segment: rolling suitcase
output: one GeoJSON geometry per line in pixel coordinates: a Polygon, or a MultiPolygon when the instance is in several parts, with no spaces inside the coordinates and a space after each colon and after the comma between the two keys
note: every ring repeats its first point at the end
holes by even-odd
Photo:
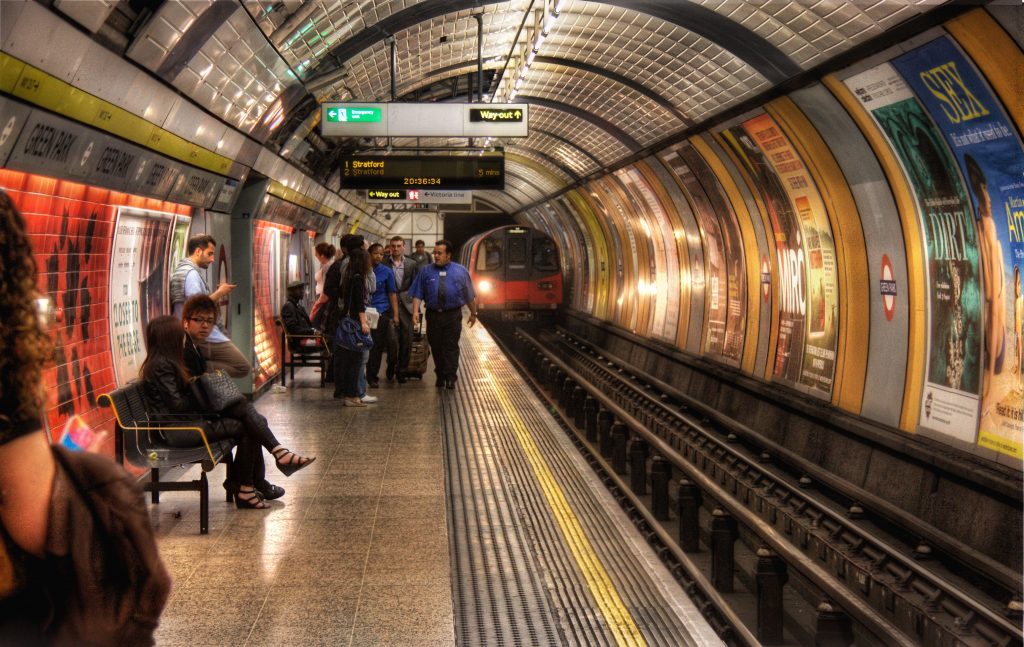
{"type": "Polygon", "coordinates": [[[425,336],[422,331],[422,320],[418,330],[413,331],[410,349],[410,355],[408,365],[404,373],[405,377],[409,377],[421,379],[427,368],[427,363],[430,356],[430,349],[425,336]]]}

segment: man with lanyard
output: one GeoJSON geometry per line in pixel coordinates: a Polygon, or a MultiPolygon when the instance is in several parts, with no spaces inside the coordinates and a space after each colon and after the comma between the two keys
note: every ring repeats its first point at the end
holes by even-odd
{"type": "MultiPolygon", "coordinates": [[[[216,241],[208,233],[189,238],[186,249],[187,256],[179,261],[170,278],[170,297],[173,314],[181,319],[182,307],[187,299],[199,295],[207,295],[217,304],[235,288],[235,284],[221,283],[215,291],[211,292],[204,276],[204,272],[214,261],[216,249],[216,241]]],[[[231,341],[219,326],[213,328],[207,339],[198,345],[211,370],[223,369],[230,377],[244,377],[252,372],[252,366],[248,360],[231,341]]]]}
{"type": "Polygon", "coordinates": [[[407,381],[404,373],[407,369],[410,356],[412,329],[412,298],[408,291],[420,265],[410,257],[405,255],[405,240],[400,236],[394,236],[390,239],[389,252],[383,263],[391,268],[394,273],[398,295],[398,312],[400,323],[396,329],[397,349],[388,347],[387,380],[396,379],[400,384],[407,381]]]}
{"type": "Polygon", "coordinates": [[[434,357],[438,388],[455,389],[459,359],[459,343],[462,327],[461,311],[464,305],[470,308],[468,324],[471,328],[476,322],[477,312],[476,301],[470,276],[465,267],[451,260],[452,246],[449,240],[438,240],[433,251],[433,263],[419,269],[410,290],[413,300],[413,310],[412,319],[414,327],[418,325],[420,303],[426,304],[427,339],[434,357]]]}
{"type": "MultiPolygon", "coordinates": [[[[395,276],[392,270],[382,262],[384,258],[384,249],[381,244],[376,243],[370,246],[369,251],[375,277],[376,287],[370,298],[370,306],[376,309],[379,315],[376,327],[372,329],[373,346],[369,352],[369,359],[366,370],[366,377],[369,387],[376,389],[379,385],[379,370],[383,354],[387,347],[392,326],[399,327],[399,319],[395,276]]],[[[391,363],[390,356],[394,354],[389,351],[389,364],[391,363]]]]}

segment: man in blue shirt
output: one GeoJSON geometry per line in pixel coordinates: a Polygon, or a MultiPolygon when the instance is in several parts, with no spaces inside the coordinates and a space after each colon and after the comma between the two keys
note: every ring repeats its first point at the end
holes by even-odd
{"type": "MultiPolygon", "coordinates": [[[[379,317],[376,327],[372,331],[373,345],[369,352],[366,376],[368,385],[373,389],[379,386],[379,371],[384,351],[390,344],[392,326],[398,328],[399,318],[397,298],[397,286],[394,273],[391,268],[383,263],[384,249],[381,244],[375,243],[368,248],[373,266],[376,288],[371,296],[369,305],[377,310],[379,317]]],[[[396,350],[388,348],[389,358],[395,354],[396,350]]]]}
{"type": "Polygon", "coordinates": [[[413,327],[418,326],[421,302],[426,307],[427,337],[435,362],[436,386],[455,389],[459,359],[459,343],[462,327],[461,311],[464,305],[470,308],[468,324],[471,328],[476,323],[477,311],[475,295],[469,273],[465,267],[452,260],[452,246],[449,240],[438,240],[433,251],[433,264],[421,266],[410,289],[410,293],[413,298],[413,327]]]}

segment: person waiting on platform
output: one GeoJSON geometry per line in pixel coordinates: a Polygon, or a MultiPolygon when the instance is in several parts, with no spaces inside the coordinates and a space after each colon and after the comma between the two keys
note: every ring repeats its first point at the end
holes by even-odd
{"type": "Polygon", "coordinates": [[[425,248],[425,244],[423,240],[416,240],[414,246],[414,251],[411,255],[411,257],[418,265],[423,266],[427,264],[431,261],[431,255],[426,252],[425,248]]]}
{"type": "Polygon", "coordinates": [[[310,311],[309,316],[314,326],[318,328],[322,327],[325,311],[324,307],[328,300],[324,292],[324,288],[327,272],[337,259],[337,250],[333,245],[321,241],[314,249],[314,253],[319,263],[315,276],[316,283],[315,290],[315,301],[310,311]]]}
{"type": "Polygon", "coordinates": [[[381,244],[376,243],[370,246],[369,251],[376,282],[376,289],[370,297],[370,306],[376,309],[379,315],[376,327],[372,329],[373,346],[370,351],[366,377],[369,386],[376,389],[379,385],[379,371],[384,351],[388,350],[389,359],[388,364],[392,364],[392,356],[396,355],[396,350],[389,348],[389,342],[400,325],[397,298],[397,286],[394,273],[391,268],[383,263],[384,249],[381,244]]]}
{"type": "MultiPolygon", "coordinates": [[[[373,273],[369,256],[360,246],[348,251],[348,260],[340,284],[340,293],[333,317],[332,328],[336,328],[345,317],[356,320],[363,334],[368,335],[370,331],[365,312],[367,288],[365,275],[373,273]]],[[[334,398],[344,400],[344,406],[359,407],[368,406],[361,398],[359,381],[360,375],[364,370],[364,351],[345,348],[335,341],[333,350],[335,377],[335,389],[334,398]]]]}
{"type": "Polygon", "coordinates": [[[388,253],[383,262],[394,272],[397,289],[398,309],[400,323],[395,332],[397,348],[393,345],[388,349],[387,380],[397,379],[399,383],[406,383],[405,371],[408,367],[410,356],[412,332],[412,298],[408,293],[420,264],[405,254],[405,240],[397,235],[390,239],[388,253]]]}
{"type": "Polygon", "coordinates": [[[459,359],[459,343],[462,327],[461,309],[467,305],[470,310],[468,324],[471,328],[477,320],[476,300],[470,276],[465,267],[452,260],[452,246],[449,240],[438,240],[433,251],[433,263],[420,268],[410,289],[413,300],[413,327],[418,325],[420,315],[419,307],[422,302],[426,309],[427,339],[435,362],[436,386],[454,390],[456,384],[459,359]]]}
{"type": "Polygon", "coordinates": [[[301,281],[289,282],[287,289],[287,299],[281,310],[280,316],[286,333],[291,336],[310,336],[305,339],[295,337],[289,338],[289,350],[294,353],[301,352],[305,349],[319,347],[321,341],[312,337],[318,334],[311,321],[310,317],[301,303],[305,290],[306,284],[301,281]]]}
{"type": "MultiPolygon", "coordinates": [[[[211,293],[203,273],[214,261],[216,249],[216,241],[212,236],[205,234],[190,237],[187,243],[187,256],[180,261],[173,271],[169,282],[170,298],[173,314],[180,317],[181,307],[188,298],[198,295],[208,295],[217,303],[235,288],[235,284],[223,283],[211,293]]],[[[222,329],[214,329],[203,344],[199,347],[213,370],[223,369],[230,377],[244,377],[251,373],[252,367],[249,361],[231,341],[222,329]]]]}
{"type": "MultiPolygon", "coordinates": [[[[355,234],[347,234],[340,240],[343,256],[329,268],[325,278],[324,291],[328,298],[323,330],[326,338],[333,339],[338,324],[341,320],[340,314],[343,310],[341,299],[343,277],[351,252],[357,249],[364,252],[363,256],[369,263],[369,256],[365,254],[366,244],[363,236],[355,234]]],[[[362,351],[362,364],[357,376],[359,396],[365,404],[377,403],[378,397],[367,394],[366,368],[369,358],[369,350],[362,351]]],[[[375,275],[368,266],[363,274],[365,283],[364,297],[371,295],[376,289],[375,275]]],[[[335,383],[336,393],[340,386],[335,383]]],[[[335,369],[332,374],[338,374],[335,369]]]]}
{"type": "MultiPolygon", "coordinates": [[[[200,416],[207,413],[195,398],[188,382],[190,377],[206,371],[205,360],[197,345],[216,323],[217,305],[205,295],[199,295],[187,301],[183,314],[188,326],[188,332],[175,317],[160,317],[151,321],[146,330],[147,356],[141,371],[147,407],[157,420],[161,414],[200,416]]],[[[237,508],[266,509],[265,499],[276,499],[284,494],[284,489],[267,482],[264,475],[264,464],[260,446],[266,447],[275,457],[278,467],[286,476],[308,465],[315,459],[298,456],[281,445],[271,431],[264,417],[257,412],[250,402],[244,401],[220,413],[218,421],[203,423],[209,439],[236,438],[238,447],[224,487],[235,496],[237,508]]],[[[202,443],[197,433],[169,432],[165,434],[168,444],[175,446],[194,446],[202,443]]]]}

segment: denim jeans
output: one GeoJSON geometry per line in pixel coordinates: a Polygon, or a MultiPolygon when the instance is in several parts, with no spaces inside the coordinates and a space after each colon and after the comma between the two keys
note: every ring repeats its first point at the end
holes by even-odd
{"type": "Polygon", "coordinates": [[[366,394],[367,388],[366,367],[368,363],[370,351],[366,350],[364,351],[356,351],[361,354],[361,362],[359,368],[358,385],[358,397],[363,398],[366,394]]]}

